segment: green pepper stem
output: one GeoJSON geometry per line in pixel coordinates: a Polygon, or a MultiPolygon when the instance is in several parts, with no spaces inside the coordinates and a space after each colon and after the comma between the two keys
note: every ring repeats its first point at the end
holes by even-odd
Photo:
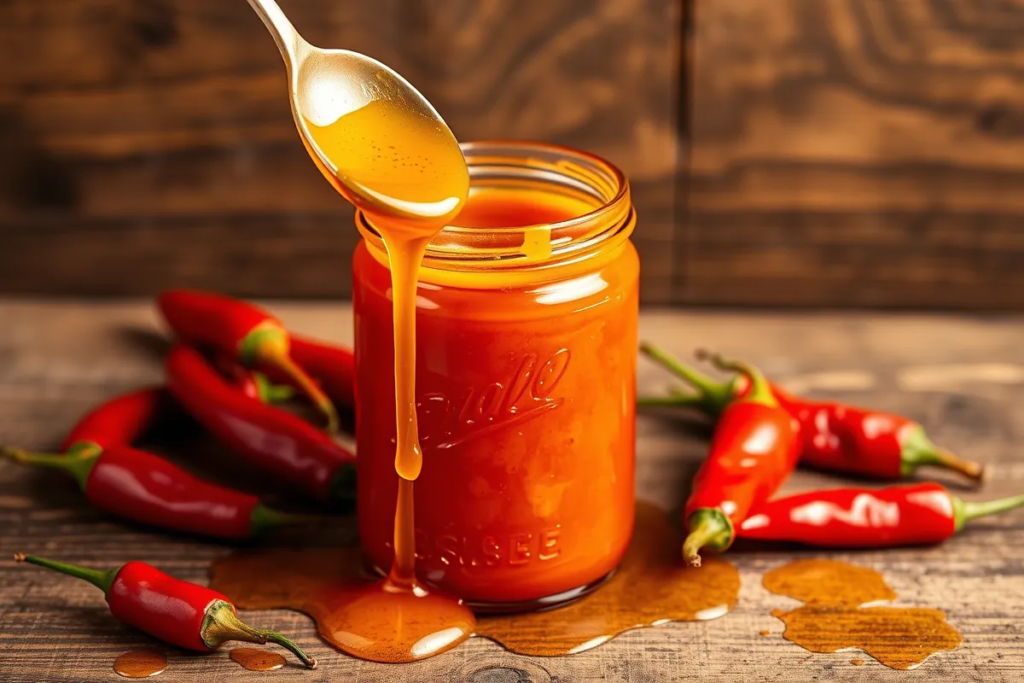
{"type": "Polygon", "coordinates": [[[308,668],[313,669],[317,668],[317,661],[308,655],[292,640],[274,631],[252,627],[239,620],[234,607],[230,602],[219,600],[212,603],[208,608],[201,627],[201,639],[211,649],[215,649],[225,642],[233,640],[261,644],[272,642],[288,649],[308,668]]]}
{"type": "Polygon", "coordinates": [[[250,518],[250,531],[253,536],[259,535],[269,530],[286,525],[309,523],[329,519],[325,516],[282,512],[258,503],[253,509],[250,518]]]}
{"type": "Polygon", "coordinates": [[[750,388],[746,395],[740,400],[758,403],[772,407],[778,406],[778,402],[774,395],[768,382],[761,371],[751,364],[741,361],[725,359],[719,354],[703,349],[698,349],[696,354],[699,359],[708,361],[719,370],[736,372],[746,377],[750,383],[750,388]]]}
{"type": "Polygon", "coordinates": [[[734,397],[733,382],[724,383],[716,382],[711,378],[692,367],[682,362],[656,346],[644,341],[640,347],[641,352],[692,386],[698,392],[696,397],[674,392],[676,399],[672,402],[659,402],[663,399],[647,398],[641,399],[640,405],[659,406],[683,406],[699,408],[713,417],[718,415],[734,397]]]}
{"type": "Polygon", "coordinates": [[[295,391],[293,387],[286,385],[278,385],[273,383],[262,373],[256,371],[253,376],[259,398],[263,402],[269,405],[275,405],[287,402],[293,399],[295,395],[295,391]]]}
{"type": "Polygon", "coordinates": [[[708,547],[718,552],[726,550],[732,543],[734,536],[733,524],[720,508],[698,508],[687,518],[687,525],[690,532],[683,543],[683,556],[687,563],[694,567],[701,567],[700,549],[708,547]]]}
{"type": "Polygon", "coordinates": [[[302,393],[310,399],[327,420],[325,431],[332,435],[339,433],[339,418],[335,406],[315,381],[291,358],[289,339],[285,330],[275,323],[266,323],[257,326],[246,335],[239,344],[239,356],[246,365],[263,364],[277,368],[291,379],[302,393]]]}
{"type": "Polygon", "coordinates": [[[986,468],[981,464],[960,457],[944,449],[937,447],[926,435],[923,427],[919,425],[914,425],[902,440],[900,457],[901,471],[902,476],[909,476],[921,466],[928,465],[939,467],[955,471],[974,481],[979,486],[987,477],[986,468]]]}
{"type": "Polygon", "coordinates": [[[83,492],[92,469],[101,452],[98,447],[94,450],[83,448],[65,455],[32,453],[19,449],[0,446],[0,455],[20,464],[58,469],[70,474],[76,481],[83,492]]]}
{"type": "Polygon", "coordinates": [[[954,496],[950,496],[954,504],[954,512],[955,530],[959,531],[964,525],[980,518],[1019,508],[1024,507],[1024,494],[1011,497],[989,501],[971,502],[964,501],[954,496]]]}
{"type": "Polygon", "coordinates": [[[101,589],[105,595],[109,595],[112,583],[120,568],[105,571],[92,569],[76,565],[56,561],[36,556],[19,553],[14,555],[14,561],[41,566],[58,572],[84,580],[101,589]]]}
{"type": "Polygon", "coordinates": [[[678,393],[674,393],[670,396],[642,396],[637,398],[637,405],[640,407],[662,407],[685,408],[693,408],[702,410],[706,408],[706,402],[698,395],[694,395],[678,393]]]}

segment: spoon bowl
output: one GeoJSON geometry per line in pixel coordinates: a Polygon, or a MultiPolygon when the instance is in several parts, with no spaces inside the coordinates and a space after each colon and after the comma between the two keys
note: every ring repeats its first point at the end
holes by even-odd
{"type": "Polygon", "coordinates": [[[287,67],[292,114],[303,142],[320,171],[350,202],[371,215],[416,232],[435,232],[452,219],[466,199],[469,181],[465,160],[453,134],[429,101],[398,73],[371,57],[343,49],[321,49],[310,44],[299,35],[274,0],[248,0],[275,39],[287,67]]]}

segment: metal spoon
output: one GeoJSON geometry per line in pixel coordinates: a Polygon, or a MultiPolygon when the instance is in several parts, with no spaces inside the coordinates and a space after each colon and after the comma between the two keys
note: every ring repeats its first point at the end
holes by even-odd
{"type": "Polygon", "coordinates": [[[391,216],[434,232],[456,213],[468,194],[468,171],[456,139],[432,105],[398,73],[370,57],[346,50],[318,48],[309,44],[298,33],[274,0],[248,0],[275,40],[287,67],[292,114],[303,142],[323,174],[351,203],[373,214],[391,216]]]}

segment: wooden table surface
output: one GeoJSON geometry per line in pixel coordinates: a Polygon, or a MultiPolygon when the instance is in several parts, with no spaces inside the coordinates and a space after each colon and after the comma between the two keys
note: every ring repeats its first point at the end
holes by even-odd
{"type": "MultiPolygon", "coordinates": [[[[285,611],[244,613],[250,623],[291,633],[322,662],[315,672],[293,666],[268,674],[247,673],[221,653],[198,657],[168,649],[170,665],[160,680],[171,682],[268,676],[274,680],[471,681],[476,683],[570,681],[893,681],[897,680],[1024,681],[1024,511],[980,522],[942,547],[858,553],[739,549],[730,555],[743,575],[740,601],[734,612],[711,622],[672,624],[629,632],[585,654],[539,659],[511,654],[479,637],[442,656],[411,665],[379,665],[351,659],[321,644],[308,617],[285,611]],[[767,593],[760,584],[764,572],[795,558],[821,555],[879,569],[899,595],[898,605],[942,608],[965,639],[958,651],[939,654],[912,672],[893,671],[858,653],[812,654],[781,638],[781,623],[770,615],[772,608],[795,606],[795,601],[767,593]]],[[[994,465],[993,480],[980,492],[963,491],[964,498],[989,498],[1024,491],[1024,319],[865,314],[790,314],[644,311],[641,335],[685,356],[701,345],[753,360],[789,388],[901,412],[922,421],[941,444],[994,465]]],[[[34,449],[53,449],[82,412],[106,397],[161,379],[159,326],[147,303],[40,302],[0,300],[0,441],[34,449]]],[[[0,563],[0,682],[118,680],[111,667],[117,654],[153,642],[110,618],[100,593],[86,584],[2,559],[0,563]]],[[[226,546],[181,536],[173,537],[118,521],[90,508],[68,480],[0,462],[0,559],[22,550],[96,566],[115,566],[130,559],[149,561],[182,578],[204,582],[209,561],[230,551],[226,546]]],[[[706,433],[698,424],[647,414],[639,420],[637,495],[667,506],[679,505],[686,483],[706,450],[706,433]]],[[[343,341],[351,340],[351,310],[345,305],[293,303],[270,306],[294,329],[343,341]]],[[[668,376],[641,360],[639,383],[644,392],[663,390],[668,376]]],[[[800,471],[785,486],[789,492],[838,481],[800,471]]],[[[342,522],[317,544],[352,541],[352,524],[342,522]]],[[[288,536],[270,539],[274,544],[305,542],[288,536]]]]}

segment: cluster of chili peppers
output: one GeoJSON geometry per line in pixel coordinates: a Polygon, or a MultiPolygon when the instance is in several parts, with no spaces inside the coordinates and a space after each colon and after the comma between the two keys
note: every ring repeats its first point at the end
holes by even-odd
{"type": "Polygon", "coordinates": [[[1024,495],[989,502],[965,502],[934,482],[881,488],[848,488],[810,492],[769,500],[798,463],[815,469],[887,480],[903,479],[925,464],[956,471],[977,484],[985,478],[984,468],[936,446],[918,423],[897,415],[853,407],[838,402],[816,401],[797,397],[768,382],[755,367],[700,351],[697,356],[711,361],[718,369],[738,373],[730,382],[720,383],[647,343],[640,350],[690,385],[693,391],[674,391],[670,397],[642,398],[639,405],[694,408],[717,420],[709,454],[696,475],[683,518],[688,532],[682,551],[686,560],[699,567],[701,549],[727,550],[737,538],[794,542],[822,547],[871,548],[937,543],[949,538],[971,520],[1024,505],[1024,495]]]}
{"type": "MultiPolygon", "coordinates": [[[[178,340],[166,358],[166,387],[145,388],[111,399],[85,415],[65,439],[58,454],[39,454],[0,445],[0,455],[21,464],[61,470],[73,477],[91,504],[125,519],[161,528],[225,539],[245,539],[283,524],[309,521],[312,516],[286,513],[264,505],[256,496],[204,481],[160,456],[136,447],[136,443],[154,428],[190,417],[243,459],[248,468],[268,475],[287,493],[299,494],[337,510],[351,511],[354,501],[354,455],[333,438],[338,428],[338,408],[354,409],[354,358],[350,349],[290,335],[280,321],[254,305],[212,293],[176,289],[158,297],[159,310],[178,340]],[[326,417],[323,430],[279,405],[301,393],[326,417]]],[[[130,562],[115,571],[103,572],[19,554],[16,559],[84,578],[104,590],[114,616],[169,643],[196,650],[211,650],[228,640],[278,643],[293,651],[308,667],[316,662],[281,634],[248,627],[239,620],[228,598],[204,587],[176,580],[143,563],[130,562]]]]}

